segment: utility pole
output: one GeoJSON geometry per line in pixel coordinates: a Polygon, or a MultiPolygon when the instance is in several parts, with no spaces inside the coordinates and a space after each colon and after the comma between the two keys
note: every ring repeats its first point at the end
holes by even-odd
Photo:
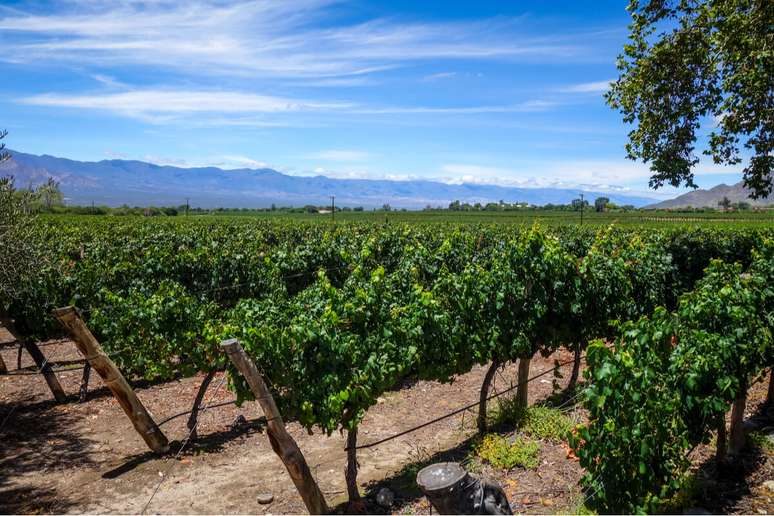
{"type": "Polygon", "coordinates": [[[582,226],[583,222],[583,218],[584,202],[584,196],[582,192],[580,195],[580,223],[582,226]]]}
{"type": "Polygon", "coordinates": [[[185,215],[188,216],[189,208],[189,199],[190,198],[186,197],[186,210],[185,215]]]}
{"type": "Polygon", "coordinates": [[[332,221],[335,222],[335,196],[333,195],[331,195],[331,207],[332,221]]]}

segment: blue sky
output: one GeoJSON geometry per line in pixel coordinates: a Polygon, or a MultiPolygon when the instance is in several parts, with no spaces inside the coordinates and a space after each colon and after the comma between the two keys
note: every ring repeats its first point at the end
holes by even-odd
{"type": "MultiPolygon", "coordinates": [[[[648,192],[648,166],[624,158],[627,128],[601,98],[608,82],[616,77],[615,60],[627,38],[626,1],[480,1],[475,2],[279,0],[240,2],[194,0],[186,2],[118,0],[65,1],[3,1],[0,10],[0,124],[9,130],[8,146],[15,150],[87,160],[127,158],[181,166],[213,165],[228,168],[269,166],[290,174],[393,179],[423,178],[447,181],[648,192]]],[[[702,188],[742,178],[736,170],[717,167],[705,159],[697,168],[697,182],[702,188]]],[[[647,193],[654,197],[674,197],[672,188],[647,193]]]]}

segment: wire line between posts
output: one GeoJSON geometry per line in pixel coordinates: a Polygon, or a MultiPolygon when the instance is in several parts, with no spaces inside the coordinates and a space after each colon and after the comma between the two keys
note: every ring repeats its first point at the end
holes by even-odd
{"type": "MultiPolygon", "coordinates": [[[[388,437],[367,444],[356,446],[355,450],[365,449],[373,447],[413,432],[459,414],[479,405],[480,400],[455,410],[451,412],[388,437]]],[[[528,379],[524,383],[519,383],[504,390],[493,394],[486,398],[487,401],[494,399],[515,389],[522,385],[525,385],[549,373],[553,372],[556,368],[573,363],[575,359],[563,362],[528,379]]],[[[349,451],[349,446],[343,449],[349,451]]],[[[585,352],[581,357],[585,358],[585,352]]]]}
{"type": "MultiPolygon", "coordinates": [[[[188,444],[193,433],[197,429],[201,419],[197,419],[196,423],[189,431],[180,448],[173,458],[173,460],[162,475],[160,479],[147,502],[145,504],[140,514],[145,514],[151,503],[158,492],[162,484],[166,479],[180,456],[188,444]]],[[[224,384],[227,377],[228,376],[224,374],[215,390],[213,392],[210,401],[199,412],[199,416],[203,415],[211,406],[211,403],[224,384]]]]}

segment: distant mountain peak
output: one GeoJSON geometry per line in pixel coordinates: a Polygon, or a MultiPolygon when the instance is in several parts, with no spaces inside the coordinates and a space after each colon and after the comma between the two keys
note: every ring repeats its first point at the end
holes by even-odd
{"type": "Polygon", "coordinates": [[[717,208],[719,202],[726,198],[732,203],[746,202],[753,206],[768,206],[774,204],[774,196],[770,196],[765,199],[759,199],[755,200],[750,198],[751,191],[744,187],[743,181],[732,185],[727,185],[722,183],[709,189],[698,189],[684,194],[672,199],[647,206],[648,208],[661,209],[673,209],[693,207],[696,208],[708,207],[717,208]]]}
{"type": "MultiPolygon", "coordinates": [[[[46,155],[36,155],[12,151],[12,159],[0,165],[0,175],[13,174],[19,185],[39,184],[51,177],[58,180],[69,204],[89,205],[93,203],[114,206],[126,204],[136,206],[166,206],[183,204],[187,197],[192,205],[203,207],[268,207],[274,204],[281,206],[327,205],[334,194],[338,206],[380,207],[388,203],[394,208],[420,209],[429,205],[445,207],[454,200],[471,203],[524,202],[537,205],[551,204],[566,204],[578,197],[579,190],[556,188],[522,188],[476,183],[449,184],[428,180],[409,180],[403,181],[329,178],[323,175],[309,176],[290,176],[270,168],[225,170],[215,167],[184,168],[133,160],[113,159],[96,162],[83,162],[46,155]]],[[[652,203],[654,199],[609,192],[582,191],[592,204],[596,197],[606,197],[616,204],[640,206],[652,203]]]]}

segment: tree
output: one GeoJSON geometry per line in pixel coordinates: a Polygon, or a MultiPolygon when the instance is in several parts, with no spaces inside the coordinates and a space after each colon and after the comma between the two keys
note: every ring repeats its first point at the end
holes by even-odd
{"type": "Polygon", "coordinates": [[[598,197],[595,201],[595,210],[598,212],[602,212],[606,211],[606,206],[610,203],[609,198],[605,197],[598,197]]]}
{"type": "Polygon", "coordinates": [[[588,201],[579,199],[574,199],[571,204],[572,208],[574,211],[578,211],[582,209],[583,208],[588,207],[589,204],[588,201]]]}
{"type": "MultiPolygon", "coordinates": [[[[46,259],[35,238],[32,228],[33,217],[28,214],[27,197],[16,190],[13,177],[0,177],[0,317],[6,317],[6,311],[12,302],[22,297],[35,282],[35,275],[42,269],[46,259]]],[[[10,159],[10,155],[5,149],[4,144],[0,143],[0,162],[10,159]]],[[[0,131],[0,141],[7,135],[7,131],[0,131]]]]}
{"type": "Polygon", "coordinates": [[[720,201],[718,201],[718,206],[722,207],[724,211],[726,211],[730,208],[731,204],[731,202],[728,198],[728,197],[723,196],[725,197],[720,201]]]}
{"type": "Polygon", "coordinates": [[[608,104],[622,113],[625,122],[635,124],[625,149],[629,158],[649,163],[652,173],[649,186],[656,189],[664,185],[695,187],[693,168],[699,161],[696,152],[696,142],[704,127],[710,130],[703,153],[711,157],[716,164],[735,165],[743,162],[742,154],[749,157],[743,170],[745,186],[751,190],[753,198],[765,197],[772,192],[772,171],[774,165],[774,57],[771,50],[774,46],[774,11],[769,0],[630,0],[628,8],[632,17],[630,39],[618,61],[620,75],[606,95],[608,104]]]}
{"type": "Polygon", "coordinates": [[[63,205],[64,197],[59,187],[59,183],[50,176],[47,181],[36,189],[36,195],[45,207],[49,212],[53,207],[63,205]]]}
{"type": "MultiPolygon", "coordinates": [[[[11,157],[10,153],[5,150],[5,143],[0,142],[0,163],[4,161],[9,160],[11,157]]],[[[6,130],[2,130],[0,133],[0,140],[3,140],[8,134],[6,130]]]]}

